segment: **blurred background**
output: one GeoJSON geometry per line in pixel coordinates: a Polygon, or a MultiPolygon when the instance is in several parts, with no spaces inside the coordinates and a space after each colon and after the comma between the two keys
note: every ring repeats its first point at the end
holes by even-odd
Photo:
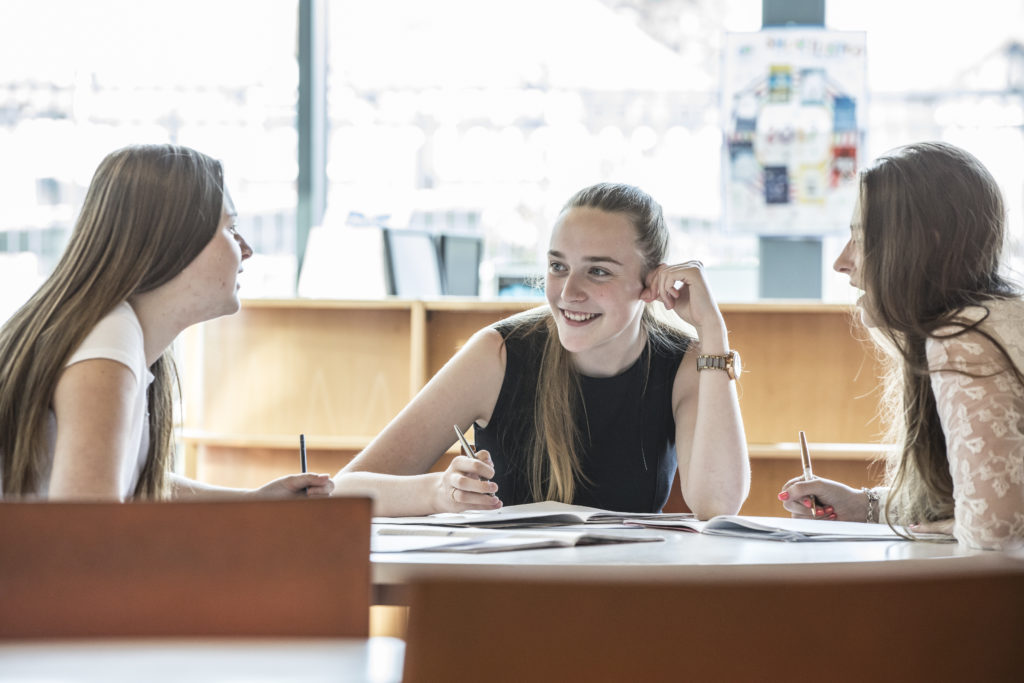
{"type": "MultiPolygon", "coordinates": [[[[832,59],[824,70],[800,68],[796,58],[777,57],[782,43],[749,42],[750,35],[767,28],[771,0],[525,0],[506,3],[452,0],[0,0],[0,320],[6,319],[53,268],[69,234],[92,173],[103,155],[126,143],[171,142],[192,146],[222,160],[243,233],[256,251],[241,279],[244,297],[363,297],[454,293],[525,298],[537,295],[531,279],[543,273],[548,232],[563,203],[577,189],[600,180],[639,184],[663,204],[672,233],[672,257],[703,259],[720,301],[753,301],[772,296],[768,259],[792,254],[813,271],[810,297],[837,302],[853,300],[845,278],[830,273],[848,225],[852,194],[824,189],[821,198],[792,174],[781,196],[793,212],[773,224],[736,220],[746,160],[755,158],[752,196],[773,212],[766,154],[768,104],[805,108],[778,135],[809,139],[818,116],[826,115],[835,152],[841,110],[851,112],[849,172],[894,146],[934,138],[967,147],[992,170],[1008,199],[1011,265],[1021,272],[1024,193],[1024,4],[1018,0],[826,0],[822,26],[771,30],[818,31],[798,44],[815,59],[832,59]],[[393,269],[420,259],[388,233],[443,236],[461,275],[401,285],[393,269]],[[809,240],[809,262],[786,245],[809,240]],[[743,80],[744,59],[765,76],[743,80]],[[838,41],[847,46],[843,55],[821,54],[838,41]],[[808,94],[820,76],[826,96],[808,94]],[[840,71],[847,84],[828,80],[840,71]],[[761,117],[744,118],[752,105],[761,117]]],[[[836,152],[822,178],[837,178],[836,152]]]]}

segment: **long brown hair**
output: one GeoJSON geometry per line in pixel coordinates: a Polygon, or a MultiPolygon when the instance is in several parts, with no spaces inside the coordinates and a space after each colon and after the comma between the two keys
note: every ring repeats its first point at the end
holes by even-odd
{"type": "Polygon", "coordinates": [[[1024,378],[1000,342],[980,326],[989,311],[985,302],[1019,296],[1019,290],[1000,274],[1000,261],[1005,239],[1005,211],[998,185],[980,161],[962,149],[939,141],[906,145],[881,157],[861,174],[864,308],[882,339],[888,358],[886,398],[891,440],[900,447],[887,466],[891,488],[887,513],[895,513],[902,523],[953,517],[952,482],[946,452],[946,442],[932,390],[926,351],[926,340],[953,338],[970,332],[982,335],[1003,355],[1006,370],[1024,384],[1024,378]],[[986,311],[980,320],[963,316],[965,308],[978,306],[986,311]]]}
{"type": "MultiPolygon", "coordinates": [[[[56,386],[68,358],[102,318],[130,296],[157,288],[181,272],[215,236],[225,201],[221,163],[189,148],[172,145],[142,145],[123,148],[108,155],[100,164],[90,184],[69,243],[53,273],[0,330],[0,453],[3,459],[3,496],[30,494],[38,489],[46,445],[45,430],[56,386]]],[[[155,498],[165,495],[165,476],[173,457],[172,424],[173,390],[177,377],[170,351],[166,351],[150,368],[155,378],[148,390],[150,441],[148,457],[134,495],[155,498]]]]}
{"type": "MultiPolygon", "coordinates": [[[[535,427],[527,456],[530,492],[533,500],[556,500],[570,504],[573,500],[576,482],[582,479],[580,460],[581,437],[577,417],[580,393],[579,374],[572,364],[570,355],[561,344],[554,319],[549,308],[540,308],[520,315],[516,333],[527,335],[545,328],[547,338],[540,365],[534,414],[535,427]]],[[[587,207],[628,216],[636,231],[636,245],[643,259],[642,278],[664,261],[668,244],[668,233],[661,206],[639,188],[623,184],[602,183],[582,189],[570,198],[561,210],[559,221],[570,209],[587,207]]],[[[648,306],[642,314],[641,323],[648,345],[676,348],[687,342],[683,332],[656,318],[648,306]]]]}

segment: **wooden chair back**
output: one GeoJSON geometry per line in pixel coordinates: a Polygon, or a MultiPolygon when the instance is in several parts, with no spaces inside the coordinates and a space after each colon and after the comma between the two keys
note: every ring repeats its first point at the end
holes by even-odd
{"type": "Polygon", "coordinates": [[[369,632],[371,500],[367,498],[335,498],[317,500],[105,503],[0,502],[0,638],[214,636],[367,637],[369,632]]]}
{"type": "Polygon", "coordinates": [[[1019,680],[1024,667],[1024,561],[955,560],[880,562],[867,566],[832,565],[722,568],[717,575],[650,583],[597,581],[425,580],[412,586],[403,680],[407,683],[431,681],[587,681],[792,681],[806,680],[855,681],[1019,680]]]}

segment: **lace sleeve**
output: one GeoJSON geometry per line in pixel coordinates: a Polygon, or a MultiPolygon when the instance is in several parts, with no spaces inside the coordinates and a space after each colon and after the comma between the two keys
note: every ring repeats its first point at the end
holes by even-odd
{"type": "Polygon", "coordinates": [[[999,371],[1006,363],[992,344],[979,334],[970,333],[953,339],[928,341],[927,349],[932,388],[946,439],[947,451],[954,489],[955,520],[954,534],[958,541],[972,547],[1000,548],[1024,538],[1024,390],[1011,374],[999,371]],[[948,370],[961,370],[987,377],[974,377],[948,370]]]}

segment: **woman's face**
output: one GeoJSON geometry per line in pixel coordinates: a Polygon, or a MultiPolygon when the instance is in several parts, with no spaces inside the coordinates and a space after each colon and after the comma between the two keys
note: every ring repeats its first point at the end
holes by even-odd
{"type": "Polygon", "coordinates": [[[578,368],[588,374],[614,374],[622,370],[621,363],[630,360],[640,340],[640,321],[644,306],[640,298],[643,287],[643,259],[636,246],[636,230],[630,218],[620,213],[610,213],[587,206],[568,210],[556,224],[551,238],[545,287],[546,296],[556,322],[561,345],[573,354],[578,368]]]}
{"type": "MultiPolygon", "coordinates": [[[[862,291],[866,289],[863,279],[863,262],[864,256],[863,231],[862,191],[857,196],[850,225],[850,237],[843,250],[835,262],[833,267],[835,271],[848,275],[850,280],[850,285],[862,291]]],[[[873,327],[864,308],[864,296],[858,300],[858,304],[861,308],[863,321],[868,327],[873,327]]]]}
{"type": "Polygon", "coordinates": [[[243,271],[242,262],[253,254],[252,250],[245,240],[237,231],[235,210],[229,197],[226,193],[221,219],[214,237],[175,279],[180,279],[186,285],[188,298],[199,320],[206,320],[236,312],[240,308],[237,275],[243,271]]]}

